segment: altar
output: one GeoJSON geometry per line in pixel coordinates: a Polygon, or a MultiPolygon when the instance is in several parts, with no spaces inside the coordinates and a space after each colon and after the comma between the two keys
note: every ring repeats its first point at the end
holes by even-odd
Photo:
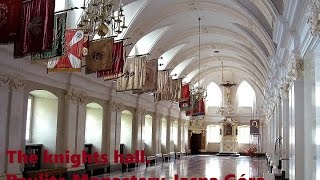
{"type": "Polygon", "coordinates": [[[221,137],[220,148],[220,152],[216,155],[219,156],[240,156],[239,152],[238,151],[237,131],[237,122],[233,121],[232,118],[226,117],[221,123],[220,133],[222,138],[221,137]]]}

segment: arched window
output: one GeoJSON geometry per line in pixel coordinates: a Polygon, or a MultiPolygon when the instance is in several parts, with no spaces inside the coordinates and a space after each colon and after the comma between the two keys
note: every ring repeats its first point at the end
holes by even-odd
{"type": "Polygon", "coordinates": [[[210,108],[210,106],[213,107],[211,106],[217,107],[221,106],[222,100],[222,93],[220,88],[216,83],[212,82],[208,85],[207,90],[207,103],[210,108]]]}
{"type": "Polygon", "coordinates": [[[253,108],[254,107],[255,99],[256,98],[255,93],[252,87],[245,81],[243,81],[238,88],[237,94],[238,102],[238,106],[241,107],[249,107],[253,108]]]}

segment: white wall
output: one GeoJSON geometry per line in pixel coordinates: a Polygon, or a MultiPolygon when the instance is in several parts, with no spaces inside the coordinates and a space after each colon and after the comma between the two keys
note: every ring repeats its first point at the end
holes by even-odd
{"type": "Polygon", "coordinates": [[[88,144],[92,144],[93,146],[92,152],[101,152],[102,131],[103,109],[99,108],[93,108],[87,107],[86,110],[86,120],[85,139],[85,143],[88,144]]]}
{"type": "Polygon", "coordinates": [[[124,153],[131,153],[132,141],[132,116],[133,115],[126,112],[121,114],[121,129],[120,140],[120,144],[124,144],[124,153]]]}
{"type": "MultiPolygon", "coordinates": [[[[54,154],[56,151],[56,136],[57,126],[58,104],[58,99],[54,99],[38,97],[34,97],[33,106],[33,113],[31,127],[32,131],[31,132],[31,143],[38,144],[43,144],[43,149],[45,149],[54,154]]],[[[47,166],[43,164],[43,168],[46,168],[47,166]]]]}

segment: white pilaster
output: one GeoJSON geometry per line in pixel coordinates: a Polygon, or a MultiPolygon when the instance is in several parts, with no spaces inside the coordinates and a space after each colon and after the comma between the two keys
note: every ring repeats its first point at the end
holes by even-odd
{"type": "MultiPolygon", "coordinates": [[[[11,88],[11,99],[9,115],[9,124],[8,128],[9,132],[8,141],[8,150],[20,150],[24,151],[25,137],[26,112],[27,106],[28,96],[26,92],[25,94],[23,90],[25,81],[23,80],[18,77],[13,77],[10,82],[11,88]]],[[[11,163],[7,164],[7,173],[21,175],[23,164],[18,163],[17,159],[14,159],[14,163],[11,163]]]]}
{"type": "Polygon", "coordinates": [[[9,84],[9,79],[8,75],[4,74],[0,74],[1,78],[0,79],[0,100],[1,104],[0,109],[0,176],[5,174],[5,170],[7,163],[7,156],[6,152],[7,150],[7,146],[8,128],[7,130],[8,124],[8,119],[9,111],[8,113],[9,107],[9,97],[10,93],[9,84]]]}

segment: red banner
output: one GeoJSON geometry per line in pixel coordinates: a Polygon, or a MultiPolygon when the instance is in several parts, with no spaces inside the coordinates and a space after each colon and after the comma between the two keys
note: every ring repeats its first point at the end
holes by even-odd
{"type": "Polygon", "coordinates": [[[97,71],[97,77],[99,78],[103,77],[105,81],[106,80],[112,80],[122,76],[123,72],[123,67],[125,63],[124,50],[123,45],[123,41],[119,42],[117,42],[113,44],[112,64],[112,69],[110,70],[97,71]]]}
{"type": "Polygon", "coordinates": [[[0,38],[0,42],[1,44],[5,44],[10,42],[14,42],[18,29],[18,22],[20,21],[21,5],[21,0],[0,0],[0,34],[1,34],[0,38]]]}
{"type": "Polygon", "coordinates": [[[28,1],[23,1],[22,3],[21,20],[20,18],[19,29],[15,42],[14,51],[14,57],[17,58],[23,57],[29,55],[29,53],[36,53],[52,49],[54,24],[54,16],[55,0],[30,0],[28,1]]]}
{"type": "Polygon", "coordinates": [[[65,44],[65,51],[64,55],[61,56],[60,59],[52,59],[48,61],[48,70],[49,72],[56,71],[75,71],[79,72],[81,71],[82,63],[83,50],[84,32],[81,30],[73,29],[75,30],[68,30],[66,31],[65,44]]]}

